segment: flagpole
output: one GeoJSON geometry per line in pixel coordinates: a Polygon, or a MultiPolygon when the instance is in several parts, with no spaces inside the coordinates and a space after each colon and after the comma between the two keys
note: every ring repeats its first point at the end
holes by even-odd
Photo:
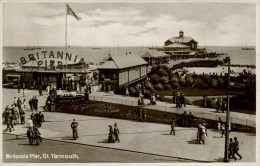
{"type": "MultiPolygon", "coordinates": [[[[66,59],[67,49],[67,5],[65,2],[65,57],[66,59]]],[[[66,60],[66,68],[67,66],[67,58],[66,60]]]]}

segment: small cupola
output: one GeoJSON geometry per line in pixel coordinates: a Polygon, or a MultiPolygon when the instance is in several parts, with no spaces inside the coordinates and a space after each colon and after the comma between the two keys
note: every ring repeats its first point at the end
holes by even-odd
{"type": "Polygon", "coordinates": [[[183,38],[184,34],[185,33],[181,30],[179,33],[179,37],[182,38],[183,38]]]}

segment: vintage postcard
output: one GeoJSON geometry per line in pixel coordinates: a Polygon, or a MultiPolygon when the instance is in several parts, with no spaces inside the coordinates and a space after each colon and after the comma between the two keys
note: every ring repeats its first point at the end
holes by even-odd
{"type": "Polygon", "coordinates": [[[257,93],[256,89],[257,61],[259,54],[259,1],[174,1],[127,1],[8,1],[1,1],[1,30],[2,34],[1,45],[2,84],[1,88],[2,132],[2,147],[1,165],[20,164],[79,164],[135,164],[156,163],[162,165],[183,163],[188,164],[259,164],[259,141],[256,134],[258,129],[257,124],[257,93]]]}

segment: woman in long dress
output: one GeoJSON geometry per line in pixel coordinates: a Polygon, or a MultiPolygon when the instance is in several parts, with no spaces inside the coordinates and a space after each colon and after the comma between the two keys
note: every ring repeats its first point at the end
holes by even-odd
{"type": "Polygon", "coordinates": [[[108,143],[115,143],[115,137],[112,126],[110,124],[109,126],[109,130],[108,143]]]}

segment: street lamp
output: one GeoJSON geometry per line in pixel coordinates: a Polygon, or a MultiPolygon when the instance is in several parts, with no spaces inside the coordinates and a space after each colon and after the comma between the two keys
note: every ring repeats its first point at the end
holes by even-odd
{"type": "Polygon", "coordinates": [[[225,131],[226,129],[225,140],[225,147],[224,162],[229,162],[228,150],[229,148],[229,126],[230,122],[229,124],[230,114],[230,57],[228,56],[224,58],[224,63],[228,65],[228,77],[227,94],[227,103],[226,120],[226,127],[225,131]]]}

